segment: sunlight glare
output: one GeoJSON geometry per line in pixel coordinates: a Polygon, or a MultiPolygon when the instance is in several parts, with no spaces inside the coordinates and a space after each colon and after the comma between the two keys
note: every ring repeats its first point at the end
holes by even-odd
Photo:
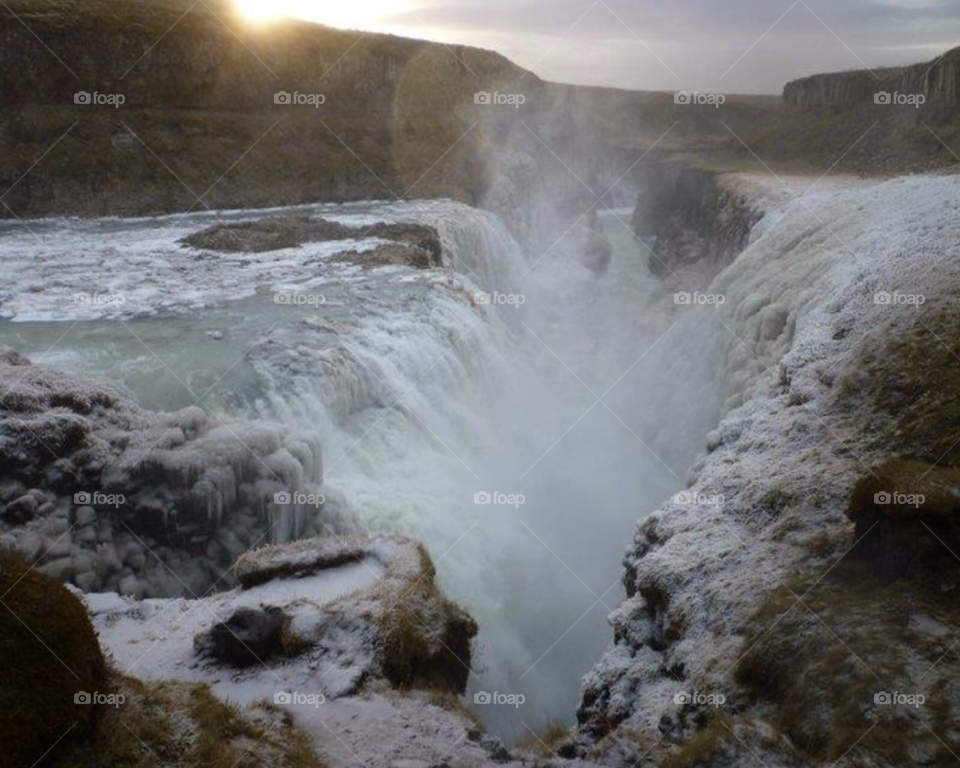
{"type": "Polygon", "coordinates": [[[310,21],[334,27],[373,31],[392,15],[408,10],[408,3],[396,0],[352,0],[348,3],[330,3],[313,0],[234,0],[239,11],[250,20],[256,22],[267,22],[284,18],[293,18],[310,21]]]}

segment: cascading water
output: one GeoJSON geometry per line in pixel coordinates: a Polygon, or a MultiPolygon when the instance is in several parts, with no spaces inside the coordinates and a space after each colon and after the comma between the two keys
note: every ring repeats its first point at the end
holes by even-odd
{"type": "MultiPolygon", "coordinates": [[[[149,407],[169,409],[193,405],[198,394],[216,411],[274,421],[317,436],[323,449],[327,522],[332,530],[402,531],[424,542],[437,564],[442,589],[472,612],[480,626],[468,698],[480,692],[523,695],[522,707],[476,704],[475,714],[505,738],[521,738],[553,721],[572,720],[581,676],[609,641],[605,616],[621,599],[619,553],[637,518],[682,485],[679,474],[720,405],[700,397],[695,416],[651,412],[650,403],[666,403],[677,382],[664,381],[663,370],[678,370],[677,334],[651,305],[653,286],[642,247],[612,213],[599,218],[614,255],[603,272],[586,267],[577,240],[567,238],[546,254],[524,254],[494,215],[447,201],[398,205],[302,206],[293,211],[359,225],[380,221],[417,221],[437,228],[453,271],[392,266],[373,269],[324,261],[339,248],[323,243],[257,255],[210,256],[177,246],[179,239],[216,221],[211,214],[126,221],[78,222],[54,221],[33,229],[86,256],[82,261],[37,245],[9,226],[2,234],[4,251],[16,270],[18,256],[56,292],[15,292],[18,320],[76,320],[78,308],[62,297],[99,287],[128,297],[105,317],[83,320],[53,347],[65,329],[60,322],[3,323],[0,340],[52,366],[114,382],[149,407]],[[326,302],[318,309],[277,305],[256,288],[322,291],[326,302]],[[126,284],[121,259],[150,265],[148,275],[126,284]],[[155,316],[169,307],[178,296],[178,315],[155,316]],[[474,294],[497,295],[488,305],[474,294]]],[[[288,212],[278,210],[221,214],[227,220],[252,220],[288,212]]]]}
{"type": "Polygon", "coordinates": [[[575,247],[559,247],[534,268],[496,218],[480,211],[430,204],[417,217],[439,228],[466,291],[522,297],[524,302],[471,306],[458,291],[436,290],[419,302],[406,302],[387,315],[366,317],[345,344],[350,364],[337,370],[339,398],[330,399],[330,381],[301,377],[293,384],[278,382],[260,415],[290,423],[320,425],[327,458],[326,483],[334,498],[343,498],[340,525],[363,530],[400,530],[425,542],[436,560],[444,590],[468,606],[481,628],[470,693],[523,694],[522,707],[476,705],[475,712],[500,734],[516,739],[553,721],[570,721],[581,675],[609,639],[604,617],[620,600],[619,551],[639,513],[654,506],[682,483],[636,436],[638,399],[630,391],[643,367],[632,367],[658,339],[641,322],[652,286],[639,245],[615,218],[603,219],[615,252],[610,268],[599,276],[581,264],[575,247]],[[482,493],[516,498],[513,504],[476,504],[482,493]],[[369,390],[358,398],[358,381],[369,390]]]}

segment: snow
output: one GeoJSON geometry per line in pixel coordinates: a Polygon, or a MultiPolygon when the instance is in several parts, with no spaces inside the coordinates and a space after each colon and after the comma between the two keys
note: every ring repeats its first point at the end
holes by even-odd
{"type": "Polygon", "coordinates": [[[853,533],[843,513],[851,486],[874,457],[827,413],[831,385],[865,337],[884,334],[915,308],[874,303],[876,291],[899,292],[950,300],[950,287],[960,283],[960,264],[950,258],[960,237],[960,176],[915,176],[886,181],[826,180],[811,189],[812,179],[788,178],[786,187],[768,175],[727,177],[726,183],[766,210],[746,249],[707,289],[726,296],[726,304],[717,311],[709,339],[687,339],[692,351],[707,343],[719,352],[715,378],[725,393],[721,423],[707,437],[708,449],[688,471],[691,492],[725,496],[721,505],[667,503],[641,519],[625,561],[631,581],[646,593],[659,595],[666,606],[655,608],[637,593],[609,616],[618,639],[584,679],[583,688],[599,701],[588,713],[593,717],[627,718],[607,743],[623,745],[628,726],[659,742],[662,722],[675,722],[680,708],[672,697],[681,690],[721,690],[735,712],[751,705],[740,698],[732,676],[742,650],[742,630],[766,595],[810,557],[803,540],[820,532],[853,533]],[[764,500],[773,491],[800,500],[780,516],[768,514],[764,500]],[[799,205],[787,190],[810,190],[799,205]],[[670,670],[683,670],[683,680],[670,670]]]}
{"type": "MultiPolygon", "coordinates": [[[[272,580],[246,590],[235,590],[195,600],[136,600],[113,594],[82,594],[106,652],[121,671],[148,680],[171,680],[209,683],[218,697],[245,706],[264,700],[284,706],[302,730],[312,737],[319,755],[331,765],[414,766],[425,768],[447,761],[482,767],[515,762],[508,759],[494,762],[491,756],[503,747],[496,738],[469,734],[478,721],[459,711],[440,707],[422,692],[397,693],[371,675],[370,624],[363,618],[378,595],[421,574],[423,564],[417,544],[399,537],[349,538],[344,539],[310,540],[249,554],[244,567],[249,575],[258,567],[273,568],[280,564],[301,568],[310,575],[272,580]],[[292,631],[314,638],[317,646],[296,657],[241,670],[229,669],[195,655],[195,638],[239,607],[279,606],[293,618],[292,631]],[[367,552],[361,561],[314,571],[318,558],[359,551],[367,552]],[[325,613],[339,612],[340,621],[324,623],[325,613]],[[278,694],[291,694],[291,702],[277,701],[278,694]],[[355,695],[361,680],[366,681],[363,695],[355,695]]],[[[572,766],[587,766],[577,759],[572,766]]]]}
{"type": "MultiPolygon", "coordinates": [[[[122,669],[143,678],[158,680],[173,679],[211,682],[222,675],[222,670],[197,660],[194,650],[194,638],[215,624],[227,620],[238,608],[246,607],[283,606],[293,613],[306,606],[319,607],[356,592],[374,587],[386,573],[386,567],[376,558],[368,557],[359,563],[351,563],[302,578],[275,579],[247,590],[237,589],[198,599],[149,599],[140,601],[113,593],[82,595],[99,631],[102,643],[122,669]]],[[[238,674],[232,682],[223,682],[224,691],[236,699],[241,690],[255,695],[260,684],[276,676],[258,670],[254,675],[238,674]]]]}

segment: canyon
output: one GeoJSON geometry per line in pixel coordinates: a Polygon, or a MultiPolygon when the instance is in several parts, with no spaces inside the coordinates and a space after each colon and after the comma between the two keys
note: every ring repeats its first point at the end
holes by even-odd
{"type": "MultiPolygon", "coordinates": [[[[52,766],[99,760],[139,766],[138,743],[186,766],[205,745],[196,701],[233,707],[232,755],[288,765],[449,766],[942,765],[957,751],[957,506],[957,291],[956,52],[915,68],[819,75],[786,84],[782,98],[734,96],[721,108],[675,105],[672,95],[548,84],[494,53],[295,23],[239,41],[209,9],[188,14],[156,51],[136,59],[187,5],[103,3],[10,4],[77,70],[72,78],[8,12],[0,12],[0,142],[14,159],[0,171],[4,208],[0,223],[0,541],[25,565],[0,563],[0,586],[21,604],[55,602],[66,621],[86,611],[111,671],[85,659],[92,679],[131,700],[53,758],[52,766]],[[154,709],[169,723],[191,720],[188,748],[132,719],[134,741],[107,744],[103,730],[154,709]],[[73,103],[77,79],[88,92],[124,89],[123,109],[73,103]],[[323,89],[325,104],[308,110],[274,101],[275,90],[323,89]],[[524,90],[524,107],[478,103],[474,91],[524,90]],[[923,107],[874,103],[882,88],[925,95],[923,107]],[[96,34],[105,53],[93,59],[75,41],[96,34]]],[[[12,657],[33,640],[10,621],[0,647],[12,657]]],[[[44,728],[85,712],[56,701],[44,728]]]]}

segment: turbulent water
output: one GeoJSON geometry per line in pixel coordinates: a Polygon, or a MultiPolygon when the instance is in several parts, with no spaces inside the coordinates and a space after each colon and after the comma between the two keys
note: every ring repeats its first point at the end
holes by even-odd
{"type": "MultiPolygon", "coordinates": [[[[480,624],[469,693],[524,694],[523,706],[476,704],[475,714],[508,739],[573,717],[580,678],[610,639],[604,616],[620,601],[620,553],[637,518],[683,485],[679,472],[720,407],[710,386],[678,411],[672,401],[679,389],[690,395],[689,383],[664,379],[690,371],[691,360],[678,360],[678,331],[657,311],[644,248],[612,213],[600,217],[600,226],[614,250],[610,266],[597,272],[584,265],[577,242],[562,242],[545,255],[523,253],[494,215],[446,201],[398,205],[308,206],[285,210],[219,213],[223,220],[249,220],[295,212],[361,225],[379,220],[423,222],[439,229],[452,270],[423,270],[394,266],[369,269],[329,260],[344,244],[316,244],[263,254],[216,255],[178,246],[178,240],[217,221],[212,213],[135,220],[55,221],[3,224],[0,235],[5,277],[0,341],[47,365],[109,381],[149,408],[171,409],[200,404],[235,415],[276,421],[319,435],[323,448],[328,523],[337,531],[403,531],[425,543],[437,564],[442,589],[469,609],[480,624]],[[323,294],[323,305],[294,307],[274,303],[276,290],[323,294]],[[478,290],[516,298],[486,305],[473,300],[478,290]],[[75,302],[77,292],[115,297],[104,302],[75,302]]],[[[709,369],[707,351],[696,366],[709,369]]],[[[374,248],[376,240],[349,246],[374,248]]]]}

